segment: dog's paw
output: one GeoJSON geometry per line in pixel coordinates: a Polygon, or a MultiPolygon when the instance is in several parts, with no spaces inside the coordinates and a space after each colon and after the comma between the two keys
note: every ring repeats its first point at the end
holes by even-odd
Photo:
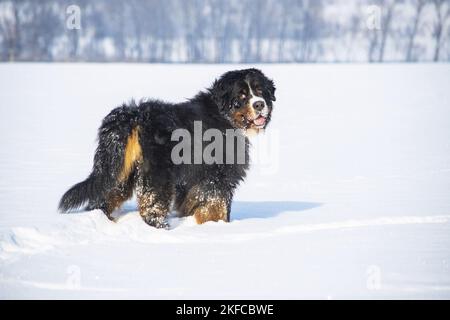
{"type": "Polygon", "coordinates": [[[170,228],[170,226],[166,218],[165,217],[157,216],[147,216],[143,218],[146,223],[151,226],[160,229],[164,229],[169,230],[170,228]]]}

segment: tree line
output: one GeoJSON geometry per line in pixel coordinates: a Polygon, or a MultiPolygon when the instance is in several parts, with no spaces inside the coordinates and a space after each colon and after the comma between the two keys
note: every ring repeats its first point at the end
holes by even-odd
{"type": "Polygon", "coordinates": [[[0,0],[0,61],[97,61],[223,63],[324,62],[343,62],[450,61],[450,0],[212,0],[0,0]]]}

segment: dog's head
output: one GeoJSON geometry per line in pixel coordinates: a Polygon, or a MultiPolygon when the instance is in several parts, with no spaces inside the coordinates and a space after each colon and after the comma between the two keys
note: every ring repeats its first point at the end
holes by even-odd
{"type": "Polygon", "coordinates": [[[268,124],[270,120],[273,106],[273,101],[275,101],[275,87],[273,81],[268,78],[258,69],[246,69],[227,72],[214,82],[211,92],[221,114],[230,121],[234,128],[254,131],[259,132],[260,129],[264,129],[268,124]]]}

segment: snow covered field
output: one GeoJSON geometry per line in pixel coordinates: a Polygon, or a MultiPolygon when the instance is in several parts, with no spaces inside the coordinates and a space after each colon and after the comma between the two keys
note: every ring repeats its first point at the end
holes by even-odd
{"type": "Polygon", "coordinates": [[[450,298],[450,65],[271,65],[259,66],[277,85],[277,98],[272,122],[264,136],[257,137],[253,151],[257,160],[246,181],[238,190],[232,210],[232,222],[195,225],[192,218],[171,220],[172,231],[149,228],[140,218],[132,200],[118,214],[123,215],[116,225],[98,211],[62,216],[55,211],[59,198],[69,186],[84,179],[90,171],[98,125],[110,109],[131,98],[155,97],[171,101],[179,101],[192,96],[224,71],[244,67],[231,65],[27,64],[0,64],[0,298],[313,298],[328,299],[351,298],[450,298]]]}

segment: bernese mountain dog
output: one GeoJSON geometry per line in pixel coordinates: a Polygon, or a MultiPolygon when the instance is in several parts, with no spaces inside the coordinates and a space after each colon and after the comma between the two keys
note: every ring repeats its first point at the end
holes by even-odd
{"type": "Polygon", "coordinates": [[[85,210],[101,209],[110,220],[114,221],[113,212],[136,192],[139,212],[144,221],[152,227],[169,229],[167,217],[170,211],[174,210],[181,216],[194,216],[198,224],[210,221],[229,221],[232,198],[236,187],[244,178],[249,165],[249,136],[265,129],[270,121],[275,95],[275,84],[259,70],[254,68],[227,72],[214,82],[211,87],[185,102],[175,104],[154,100],[125,104],[113,110],[104,118],[98,133],[98,146],[95,153],[93,168],[87,179],[75,185],[64,194],[59,204],[59,212],[67,212],[85,206],[85,210]],[[179,148],[180,140],[173,135],[176,131],[192,135],[191,148],[179,148]],[[203,161],[202,157],[209,148],[214,161],[203,161]],[[174,161],[174,155],[180,157],[186,161],[174,161]],[[220,141],[225,136],[226,142],[220,141]]]}

